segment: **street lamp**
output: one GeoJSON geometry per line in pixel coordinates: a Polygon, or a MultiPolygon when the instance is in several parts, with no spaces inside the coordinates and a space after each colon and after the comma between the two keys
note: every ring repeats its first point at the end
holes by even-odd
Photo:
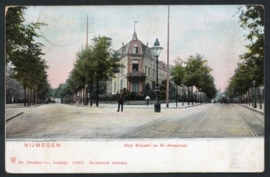
{"type": "Polygon", "coordinates": [[[160,44],[157,38],[156,40],[153,47],[151,49],[156,59],[156,83],[155,94],[155,98],[154,111],[156,112],[160,112],[161,110],[158,96],[159,92],[158,77],[158,58],[160,53],[163,48],[159,46],[161,45],[160,44]]]}
{"type": "Polygon", "coordinates": [[[254,94],[254,108],[257,108],[256,101],[256,90],[255,85],[256,87],[256,82],[257,81],[253,80],[254,94]]]}

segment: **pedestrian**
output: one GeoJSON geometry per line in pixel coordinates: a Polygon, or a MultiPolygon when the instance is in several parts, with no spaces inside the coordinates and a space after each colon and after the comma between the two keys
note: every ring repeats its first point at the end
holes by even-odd
{"type": "Polygon", "coordinates": [[[79,100],[80,99],[76,98],[76,106],[78,106],[79,100]]]}
{"type": "Polygon", "coordinates": [[[120,95],[119,93],[117,98],[118,104],[118,108],[117,112],[119,112],[120,108],[120,104],[121,106],[121,112],[123,112],[123,107],[124,99],[123,90],[120,90],[120,95]]]}
{"type": "Polygon", "coordinates": [[[149,98],[148,94],[145,99],[146,101],[147,107],[149,104],[150,96],[149,98]]]}

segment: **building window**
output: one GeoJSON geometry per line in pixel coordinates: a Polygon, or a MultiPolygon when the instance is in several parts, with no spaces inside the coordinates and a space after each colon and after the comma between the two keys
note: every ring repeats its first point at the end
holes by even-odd
{"type": "Polygon", "coordinates": [[[133,60],[132,63],[132,71],[138,71],[138,60],[133,60]]]}
{"type": "Polygon", "coordinates": [[[147,75],[147,66],[145,66],[145,75],[147,75]]]}
{"type": "Polygon", "coordinates": [[[114,81],[114,92],[116,92],[116,81],[114,81]]]}
{"type": "Polygon", "coordinates": [[[139,83],[138,82],[134,82],[133,84],[132,82],[132,91],[134,92],[138,92],[139,90],[139,83]]]}
{"type": "Polygon", "coordinates": [[[121,67],[120,68],[121,77],[123,74],[123,69],[125,68],[121,67]]]}
{"type": "Polygon", "coordinates": [[[155,70],[153,68],[153,75],[152,73],[154,79],[155,77],[155,70]]]}
{"type": "Polygon", "coordinates": [[[150,67],[148,67],[148,76],[150,76],[150,67]]]}
{"type": "Polygon", "coordinates": [[[120,89],[123,89],[123,79],[121,79],[120,82],[120,89]]]}
{"type": "Polygon", "coordinates": [[[133,49],[133,53],[138,53],[138,46],[135,44],[133,49]]]}

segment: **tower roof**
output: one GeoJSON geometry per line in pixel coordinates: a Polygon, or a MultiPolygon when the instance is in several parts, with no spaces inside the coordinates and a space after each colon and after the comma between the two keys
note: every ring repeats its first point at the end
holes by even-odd
{"type": "Polygon", "coordinates": [[[122,43],[122,47],[121,48],[117,50],[117,53],[121,55],[132,54],[134,54],[134,48],[135,46],[138,47],[138,53],[136,53],[147,57],[152,59],[154,58],[151,50],[148,46],[148,44],[146,45],[139,40],[138,39],[136,32],[134,31],[132,40],[131,40],[126,44],[122,43]]]}
{"type": "Polygon", "coordinates": [[[136,32],[134,31],[132,40],[138,40],[136,32]]]}

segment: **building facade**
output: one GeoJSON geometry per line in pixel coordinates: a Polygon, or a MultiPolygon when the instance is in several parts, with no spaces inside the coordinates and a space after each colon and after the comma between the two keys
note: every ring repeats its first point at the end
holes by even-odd
{"type": "MultiPolygon", "coordinates": [[[[113,78],[108,82],[107,87],[107,94],[116,94],[120,90],[126,88],[129,92],[143,93],[145,89],[146,84],[148,84],[150,89],[155,89],[156,73],[156,60],[150,48],[139,40],[135,31],[133,34],[132,40],[126,44],[123,43],[123,46],[117,50],[118,55],[119,53],[120,62],[124,67],[120,67],[120,73],[117,73],[115,78],[113,78]]],[[[161,84],[161,81],[166,79],[166,73],[167,71],[165,63],[159,60],[158,83],[161,84]]]]}
{"type": "Polygon", "coordinates": [[[24,98],[24,90],[20,84],[17,80],[11,77],[11,76],[13,73],[13,71],[11,67],[6,67],[6,87],[5,85],[6,91],[6,103],[12,103],[23,102],[24,98]]]}

